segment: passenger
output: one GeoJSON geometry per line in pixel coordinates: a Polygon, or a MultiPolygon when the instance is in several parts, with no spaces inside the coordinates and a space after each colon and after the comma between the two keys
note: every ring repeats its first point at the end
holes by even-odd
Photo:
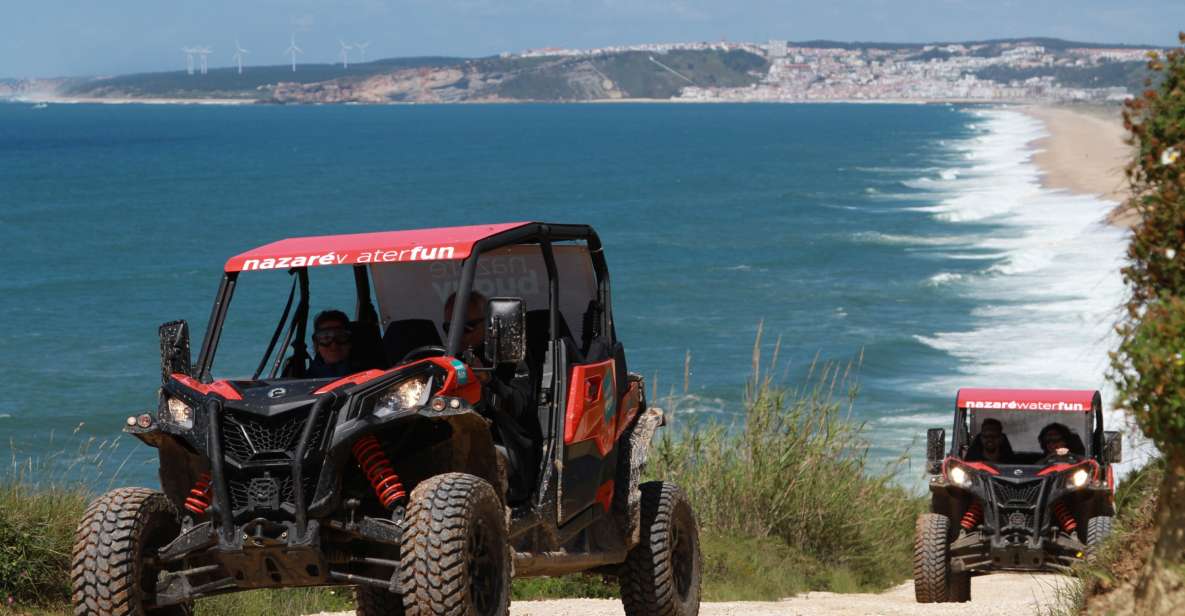
{"type": "MultiPolygon", "coordinates": [[[[482,403],[479,411],[494,421],[495,440],[506,459],[510,501],[525,499],[529,494],[533,471],[537,464],[535,458],[536,445],[527,426],[536,419],[527,410],[531,408],[531,393],[525,363],[515,366],[487,366],[484,355],[484,340],[486,328],[486,298],[474,290],[468,297],[461,341],[461,355],[465,362],[473,368],[478,380],[482,383],[482,403]]],[[[444,329],[447,335],[451,325],[456,297],[454,293],[447,299],[444,309],[444,329]]]]}
{"type": "Polygon", "coordinates": [[[1003,464],[1011,463],[1013,456],[1013,452],[1007,437],[1003,432],[1002,422],[994,418],[987,418],[982,422],[980,431],[968,451],[967,461],[982,461],[1003,464]]]}
{"type": "Polygon", "coordinates": [[[1074,445],[1081,442],[1075,437],[1070,429],[1063,424],[1055,422],[1045,426],[1039,434],[1039,443],[1045,456],[1041,462],[1046,463],[1056,461],[1076,455],[1083,455],[1082,447],[1074,445]]]}
{"type": "Polygon", "coordinates": [[[357,371],[350,358],[351,346],[351,335],[348,316],[340,310],[327,310],[318,314],[314,320],[314,330],[312,336],[315,351],[307,372],[307,378],[326,378],[347,376],[357,371]]]}

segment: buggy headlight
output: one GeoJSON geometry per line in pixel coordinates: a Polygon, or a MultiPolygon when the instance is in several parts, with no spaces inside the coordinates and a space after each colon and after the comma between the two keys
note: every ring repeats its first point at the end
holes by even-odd
{"type": "Polygon", "coordinates": [[[951,482],[961,487],[968,487],[971,483],[971,479],[969,473],[959,465],[952,465],[948,470],[947,475],[951,482]]]}
{"type": "Polygon", "coordinates": [[[380,395],[373,409],[374,414],[395,412],[414,409],[426,403],[429,393],[428,389],[430,378],[426,373],[403,380],[397,383],[380,395]]]}
{"type": "Polygon", "coordinates": [[[1087,484],[1090,478],[1090,473],[1084,468],[1079,468],[1072,472],[1068,477],[1066,483],[1066,487],[1072,489],[1080,488],[1087,484]]]}
{"type": "Polygon", "coordinates": [[[166,400],[165,404],[158,414],[159,421],[184,429],[192,429],[194,422],[194,409],[188,404],[177,398],[169,396],[166,400]]]}

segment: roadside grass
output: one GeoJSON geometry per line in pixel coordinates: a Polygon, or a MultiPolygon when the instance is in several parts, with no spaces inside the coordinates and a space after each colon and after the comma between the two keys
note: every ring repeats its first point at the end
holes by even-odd
{"type": "Polygon", "coordinates": [[[50,453],[18,462],[15,458],[0,476],[0,613],[20,607],[21,613],[54,612],[69,599],[69,570],[76,526],[102,477],[115,475],[105,471],[103,463],[118,446],[117,441],[88,439],[72,451],[52,450],[55,440],[52,432],[49,441],[50,453]],[[84,468],[91,484],[82,478],[84,468]],[[63,464],[54,463],[63,460],[69,461],[63,464]]]}
{"type": "Polygon", "coordinates": [[[3,480],[0,484],[0,597],[6,606],[19,604],[26,608],[51,607],[66,601],[69,595],[68,571],[75,527],[90,496],[81,486],[36,486],[16,481],[3,480]]]}
{"type": "Polygon", "coordinates": [[[267,589],[235,593],[200,599],[195,602],[194,616],[299,616],[324,612],[353,612],[355,606],[353,590],[349,588],[343,587],[333,589],[323,588],[267,589]]]}
{"type": "MultiPolygon", "coordinates": [[[[813,366],[804,383],[797,388],[781,388],[757,370],[760,358],[755,346],[753,378],[746,394],[744,414],[734,425],[681,419],[676,407],[672,423],[659,438],[649,462],[649,475],[678,483],[693,503],[702,534],[711,537],[737,537],[776,542],[787,548],[785,566],[767,570],[765,576],[786,576],[786,587],[802,590],[881,590],[910,576],[914,521],[925,503],[898,483],[906,455],[887,464],[871,459],[865,424],[852,418],[852,406],[858,393],[850,366],[827,365],[813,366]],[[803,563],[813,563],[807,570],[827,573],[803,575],[803,563]]],[[[736,586],[742,589],[751,585],[751,578],[739,577],[736,586]]],[[[723,553],[721,542],[704,542],[723,553]]]]}

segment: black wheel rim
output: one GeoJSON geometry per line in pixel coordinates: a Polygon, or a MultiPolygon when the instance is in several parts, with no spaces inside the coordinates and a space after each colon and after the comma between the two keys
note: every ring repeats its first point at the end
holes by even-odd
{"type": "Polygon", "coordinates": [[[162,566],[157,556],[158,550],[166,545],[176,538],[180,530],[176,522],[165,514],[155,512],[145,518],[143,523],[147,526],[143,530],[140,546],[140,586],[143,604],[147,607],[155,606],[157,585],[161,573],[180,568],[178,563],[174,563],[169,566],[162,566]]]}
{"type": "Polygon", "coordinates": [[[681,600],[686,600],[691,590],[694,564],[694,537],[683,528],[682,519],[671,526],[671,556],[673,561],[672,566],[676,590],[681,600]]]}
{"type": "Polygon", "coordinates": [[[484,616],[494,614],[497,608],[499,572],[492,543],[493,536],[479,519],[470,532],[468,543],[468,565],[470,597],[477,614],[484,616]]]}

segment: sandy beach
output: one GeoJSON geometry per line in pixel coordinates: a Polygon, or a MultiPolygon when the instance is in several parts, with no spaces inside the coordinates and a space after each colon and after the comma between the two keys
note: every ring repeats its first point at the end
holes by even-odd
{"type": "Polygon", "coordinates": [[[1043,182],[1046,187],[1095,196],[1116,203],[1116,208],[1109,217],[1109,221],[1120,226],[1129,226],[1134,222],[1131,214],[1120,210],[1119,206],[1127,197],[1128,191],[1124,168],[1130,160],[1130,147],[1124,142],[1127,134],[1123,127],[1119,108],[1078,108],[1059,106],[1055,107],[1027,107],[1023,111],[1045,123],[1050,136],[1036,142],[1037,152],[1033,160],[1044,173],[1043,182]]]}

